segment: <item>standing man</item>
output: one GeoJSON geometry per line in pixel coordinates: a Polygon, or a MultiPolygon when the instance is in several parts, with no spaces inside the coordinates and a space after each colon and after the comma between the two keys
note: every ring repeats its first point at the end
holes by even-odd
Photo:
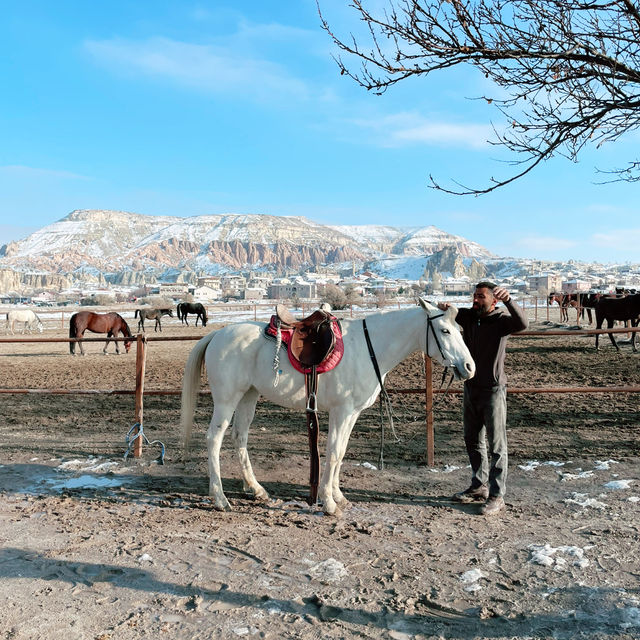
{"type": "MultiPolygon", "coordinates": [[[[507,290],[485,280],[476,284],[472,308],[459,309],[456,320],[463,330],[463,338],[476,364],[476,375],[464,383],[463,414],[464,438],[472,470],[472,479],[470,487],[454,495],[452,499],[465,503],[485,501],[481,508],[481,515],[492,515],[504,510],[508,461],[506,427],[507,406],[506,397],[506,379],[504,364],[507,338],[509,334],[526,329],[529,324],[522,309],[513,302],[507,290]],[[503,302],[508,312],[495,308],[498,302],[503,302]]],[[[440,303],[439,307],[444,310],[448,307],[448,303],[440,303]]]]}

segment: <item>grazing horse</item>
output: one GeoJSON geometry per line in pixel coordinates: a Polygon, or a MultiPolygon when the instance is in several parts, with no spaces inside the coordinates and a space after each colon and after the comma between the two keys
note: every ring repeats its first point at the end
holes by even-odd
{"type": "MultiPolygon", "coordinates": [[[[324,470],[318,486],[318,496],[326,513],[333,514],[346,500],[339,487],[339,473],[351,432],[360,413],[375,402],[381,389],[375,368],[377,363],[382,382],[388,372],[415,351],[421,350],[451,369],[457,378],[465,380],[475,375],[475,364],[463,340],[455,320],[457,309],[452,306],[445,312],[421,299],[420,306],[368,315],[365,320],[343,319],[341,325],[344,353],[338,365],[319,376],[316,407],[329,412],[327,447],[324,470]]],[[[189,444],[202,367],[204,359],[214,405],[214,410],[207,436],[209,467],[209,492],[216,510],[231,510],[222,488],[219,455],[224,435],[233,418],[232,435],[240,460],[245,489],[260,499],[268,499],[268,494],[255,478],[247,450],[247,438],[259,395],[275,404],[304,411],[306,406],[305,375],[296,370],[287,357],[281,359],[274,370],[278,346],[265,336],[265,322],[243,322],[228,325],[201,338],[191,352],[185,367],[181,405],[181,422],[185,447],[189,444]]]]}
{"type": "MultiPolygon", "coordinates": [[[[114,312],[100,314],[88,311],[82,311],[72,315],[69,327],[69,337],[74,338],[81,339],[86,330],[96,333],[107,333],[107,338],[103,352],[106,356],[109,341],[114,338],[120,333],[127,338],[132,338],[124,341],[125,351],[129,352],[133,338],[128,325],[124,319],[118,314],[114,312]]],[[[69,345],[71,355],[75,355],[75,342],[70,342],[69,345]]],[[[78,343],[81,355],[84,355],[83,344],[80,339],[78,343]]],[[[120,353],[117,339],[115,343],[116,354],[120,353]]]]}
{"type": "Polygon", "coordinates": [[[198,327],[198,319],[200,319],[203,327],[206,327],[208,320],[206,309],[201,303],[196,303],[182,302],[177,305],[177,316],[181,321],[184,324],[188,325],[187,315],[190,313],[192,314],[196,314],[196,319],[195,326],[198,327]]]}
{"type": "Polygon", "coordinates": [[[36,329],[41,333],[43,332],[43,326],[42,322],[35,312],[29,309],[17,309],[15,310],[10,310],[6,315],[6,326],[10,331],[13,336],[14,334],[14,326],[16,322],[23,323],[22,333],[24,334],[28,328],[29,331],[36,329]]]}
{"type": "MultiPolygon", "coordinates": [[[[595,307],[596,325],[596,329],[600,329],[605,319],[607,322],[607,327],[611,328],[616,320],[621,321],[631,321],[632,327],[638,326],[640,319],[640,293],[639,293],[620,298],[611,298],[603,297],[598,300],[595,307]]],[[[637,351],[635,344],[636,336],[636,332],[632,332],[631,343],[633,351],[637,351]]],[[[609,337],[616,350],[620,350],[613,334],[609,333],[609,337]]],[[[596,351],[599,347],[599,334],[596,334],[596,351]]]]}
{"type": "Polygon", "coordinates": [[[173,312],[171,308],[151,309],[144,308],[140,309],[135,309],[134,318],[139,318],[138,325],[138,331],[142,330],[144,333],[144,322],[146,319],[155,320],[155,327],[154,331],[162,331],[161,324],[161,316],[166,315],[173,318],[173,312]]]}
{"type": "Polygon", "coordinates": [[[569,322],[569,307],[575,308],[576,312],[576,324],[580,316],[580,311],[579,306],[574,294],[566,293],[561,293],[551,292],[546,303],[550,306],[555,302],[557,302],[560,309],[560,322],[569,322]]]}

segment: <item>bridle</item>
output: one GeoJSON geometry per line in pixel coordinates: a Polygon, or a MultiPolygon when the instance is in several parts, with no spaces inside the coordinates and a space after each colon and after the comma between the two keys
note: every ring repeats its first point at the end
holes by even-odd
{"type": "MultiPolygon", "coordinates": [[[[442,313],[431,317],[427,312],[427,323],[425,349],[425,353],[427,357],[431,358],[431,354],[429,352],[429,333],[432,333],[439,351],[442,357],[443,363],[447,363],[447,358],[444,353],[442,346],[433,325],[433,320],[444,316],[446,314],[442,313]]],[[[441,390],[444,385],[450,368],[451,369],[450,378],[446,388],[442,395],[442,399],[445,396],[455,377],[453,371],[454,367],[443,364],[443,373],[440,388],[441,390]]],[[[432,404],[431,412],[435,407],[435,403],[432,404]]]]}
{"type": "Polygon", "coordinates": [[[434,316],[427,315],[427,326],[426,335],[425,352],[427,357],[431,357],[429,350],[429,333],[432,333],[437,346],[440,353],[444,362],[447,360],[436,332],[433,326],[433,320],[445,316],[444,312],[439,314],[434,316]]]}

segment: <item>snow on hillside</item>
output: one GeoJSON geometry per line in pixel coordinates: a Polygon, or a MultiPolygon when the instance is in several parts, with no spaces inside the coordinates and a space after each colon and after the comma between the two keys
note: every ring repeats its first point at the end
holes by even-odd
{"type": "Polygon", "coordinates": [[[408,256],[388,257],[368,264],[370,270],[382,276],[392,279],[404,279],[418,282],[423,275],[427,258],[424,256],[408,256]]]}
{"type": "Polygon", "coordinates": [[[407,232],[411,232],[418,228],[401,228],[389,226],[375,225],[329,225],[329,227],[349,237],[361,242],[370,242],[376,244],[387,244],[395,242],[407,232]]]}

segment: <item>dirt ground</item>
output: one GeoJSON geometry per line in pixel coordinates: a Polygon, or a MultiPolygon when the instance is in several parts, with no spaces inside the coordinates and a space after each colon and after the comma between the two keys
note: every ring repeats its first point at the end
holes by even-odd
{"type": "MultiPolygon", "coordinates": [[[[143,417],[146,437],[165,446],[165,465],[158,464],[160,444],[145,445],[141,459],[124,458],[127,434],[134,421],[134,396],[98,393],[89,395],[1,394],[0,455],[0,639],[127,640],[141,638],[391,638],[396,640],[438,638],[640,638],[640,500],[638,395],[630,393],[552,394],[513,393],[509,395],[510,463],[506,512],[488,519],[478,514],[478,505],[457,505],[449,496],[468,485],[470,477],[460,426],[460,395],[437,396],[435,411],[436,463],[432,469],[425,464],[424,394],[398,395],[393,389],[424,388],[422,356],[415,354],[388,375],[398,441],[387,431],[384,470],[378,469],[380,424],[378,404],[363,414],[355,427],[343,466],[342,488],[351,503],[339,517],[329,517],[307,506],[308,453],[303,415],[260,402],[249,443],[255,474],[272,496],[266,503],[252,501],[242,493],[239,469],[228,437],[222,455],[224,486],[234,510],[225,514],[213,510],[207,495],[207,471],[204,435],[211,413],[210,397],[201,396],[192,456],[184,461],[180,447],[178,395],[147,395],[143,417]]],[[[618,354],[606,338],[598,354],[591,336],[512,337],[506,360],[510,387],[619,387],[639,385],[639,357],[624,341],[618,354]]],[[[1,388],[132,390],[135,383],[135,345],[129,354],[102,356],[102,345],[87,342],[85,358],[69,356],[67,343],[0,344],[1,388]]],[[[146,390],[179,390],[186,359],[194,341],[149,342],[146,369],[146,390]]],[[[212,328],[183,328],[176,319],[163,319],[163,336],[201,336],[212,328]]],[[[60,321],[46,320],[44,337],[65,337],[60,321]]],[[[553,319],[532,322],[531,329],[567,328],[553,319]]],[[[438,384],[441,370],[436,364],[434,378],[438,384]]]]}

